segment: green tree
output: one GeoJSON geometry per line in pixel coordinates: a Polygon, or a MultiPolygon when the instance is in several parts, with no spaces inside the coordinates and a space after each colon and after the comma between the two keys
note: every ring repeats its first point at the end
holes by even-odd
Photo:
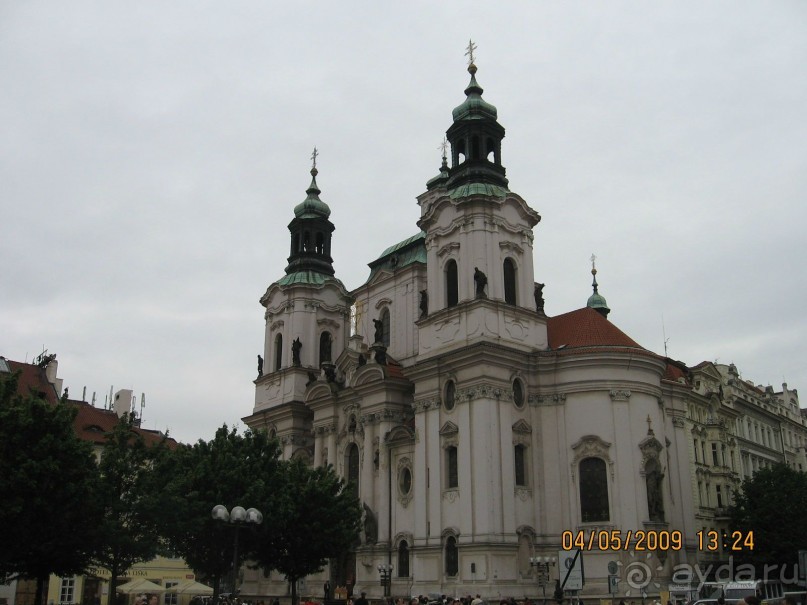
{"type": "Polygon", "coordinates": [[[162,532],[174,552],[183,557],[189,566],[212,581],[215,597],[219,594],[222,579],[232,570],[235,527],[212,519],[211,512],[215,505],[222,504],[230,510],[235,506],[259,509],[264,515],[263,527],[248,527],[240,529],[238,567],[255,548],[257,535],[273,525],[276,517],[273,512],[273,494],[276,488],[280,454],[276,440],[268,438],[265,432],[246,431],[243,435],[225,425],[217,431],[213,440],[209,442],[201,440],[191,446],[181,446],[164,461],[160,473],[173,477],[163,494],[162,532]]]}
{"type": "Polygon", "coordinates": [[[807,500],[807,474],[793,469],[782,463],[763,469],[743,481],[741,488],[735,495],[734,505],[731,510],[732,530],[753,531],[753,549],[743,550],[739,555],[740,561],[751,563],[761,571],[764,564],[784,564],[789,566],[797,564],[797,552],[807,544],[807,517],[804,513],[804,504],[807,500]]]}
{"type": "Polygon", "coordinates": [[[32,395],[25,397],[18,394],[19,373],[0,376],[0,492],[2,499],[0,510],[0,533],[3,537],[3,546],[0,550],[0,577],[33,579],[37,582],[36,603],[41,604],[50,574],[68,576],[84,572],[90,561],[96,537],[97,513],[95,494],[97,471],[91,445],[78,439],[73,428],[76,410],[65,403],[54,405],[32,395]]]}
{"type": "Polygon", "coordinates": [[[362,509],[354,490],[347,487],[330,466],[311,468],[299,459],[283,463],[283,471],[272,501],[272,513],[277,521],[262,532],[262,538],[252,555],[255,562],[266,569],[275,569],[284,574],[291,585],[293,605],[299,601],[296,590],[297,581],[307,575],[321,571],[329,558],[335,558],[349,550],[357,541],[361,525],[362,509]]]}
{"type": "Polygon", "coordinates": [[[99,465],[100,474],[98,496],[102,511],[98,529],[101,539],[93,557],[96,564],[108,570],[111,576],[109,594],[115,597],[117,586],[117,579],[136,563],[153,559],[161,550],[158,519],[162,478],[154,469],[160,458],[168,453],[164,440],[158,444],[149,446],[145,442],[141,434],[135,431],[128,415],[124,415],[109,434],[103,448],[99,465]]]}

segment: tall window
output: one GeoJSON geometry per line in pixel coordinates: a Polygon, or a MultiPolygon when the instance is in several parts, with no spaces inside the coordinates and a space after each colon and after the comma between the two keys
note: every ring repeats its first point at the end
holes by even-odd
{"type": "Polygon", "coordinates": [[[275,338],[274,357],[274,367],[275,371],[279,370],[281,369],[282,355],[283,346],[282,341],[282,334],[277,334],[275,338]]]}
{"type": "Polygon", "coordinates": [[[390,314],[389,309],[385,308],[381,314],[381,319],[383,327],[383,331],[382,342],[384,346],[389,347],[390,343],[390,314]]]}
{"type": "MultiPolygon", "coordinates": [[[[163,601],[164,605],[178,605],[179,602],[178,593],[174,592],[166,592],[164,595],[164,599],[163,601]]],[[[166,580],[164,583],[164,588],[168,590],[180,584],[176,581],[166,580]]]]}
{"type": "Polygon", "coordinates": [[[458,550],[455,536],[450,536],[446,539],[445,552],[445,571],[447,576],[456,576],[458,573],[458,550]]]}
{"type": "Polygon", "coordinates": [[[515,465],[515,484],[518,486],[523,486],[527,485],[526,480],[525,455],[526,449],[524,445],[519,444],[514,447],[515,465]]]}
{"type": "Polygon", "coordinates": [[[580,474],[580,487],[581,517],[583,522],[593,522],[608,521],[610,517],[609,508],[606,463],[602,458],[589,457],[582,459],[579,466],[580,474]]]}
{"type": "Polygon", "coordinates": [[[332,361],[331,352],[331,345],[332,341],[330,333],[328,331],[324,331],[321,335],[320,340],[320,364],[325,363],[329,363],[332,361]]]}
{"type": "Polygon", "coordinates": [[[504,288],[504,297],[506,304],[517,305],[516,272],[515,264],[512,259],[508,258],[504,260],[503,266],[504,288]]]}
{"type": "Polygon", "coordinates": [[[446,384],[445,389],[445,397],[444,401],[445,409],[449,411],[453,409],[455,404],[456,390],[455,384],[453,380],[449,380],[446,384]]]}
{"type": "Polygon", "coordinates": [[[60,588],[60,603],[63,604],[75,603],[75,580],[74,576],[69,578],[62,578],[60,588]]]}
{"type": "Polygon", "coordinates": [[[447,477],[446,488],[458,488],[458,467],[457,446],[450,446],[446,448],[446,475],[447,477]]]}
{"type": "Polygon", "coordinates": [[[409,548],[406,540],[402,540],[399,544],[398,549],[398,577],[404,578],[409,577],[409,548]]]}
{"type": "Polygon", "coordinates": [[[457,263],[452,259],[447,262],[445,270],[446,288],[446,307],[452,307],[458,305],[458,278],[457,263]]]}
{"type": "Polygon", "coordinates": [[[346,453],[346,466],[347,472],[346,474],[347,482],[353,484],[357,494],[359,489],[359,451],[357,446],[354,442],[348,445],[346,453]]]}
{"type": "Polygon", "coordinates": [[[719,465],[717,444],[715,443],[711,443],[712,449],[712,457],[714,467],[719,465]]]}

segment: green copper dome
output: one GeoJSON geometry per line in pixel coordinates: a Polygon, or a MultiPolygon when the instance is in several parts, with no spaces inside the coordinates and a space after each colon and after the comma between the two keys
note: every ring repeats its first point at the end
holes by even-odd
{"type": "Polygon", "coordinates": [[[595,293],[588,298],[586,306],[590,308],[597,309],[608,309],[607,303],[605,298],[601,294],[595,293]]]}
{"type": "Polygon", "coordinates": [[[329,206],[318,197],[321,192],[316,183],[317,168],[311,168],[312,181],[308,189],[306,190],[307,196],[305,200],[294,208],[294,213],[296,218],[328,218],[331,213],[329,206]]]}
{"type": "Polygon", "coordinates": [[[465,89],[466,99],[462,104],[453,109],[452,114],[454,121],[469,119],[482,119],[487,118],[497,120],[497,111],[496,107],[482,99],[483,90],[478,84],[475,78],[475,74],[477,70],[476,66],[471,64],[468,69],[471,74],[471,79],[467,88],[465,89]]]}

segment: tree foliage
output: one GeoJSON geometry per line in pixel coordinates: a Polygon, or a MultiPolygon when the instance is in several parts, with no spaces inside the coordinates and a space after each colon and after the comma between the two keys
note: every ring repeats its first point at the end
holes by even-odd
{"type": "Polygon", "coordinates": [[[141,435],[133,430],[131,421],[128,415],[121,418],[107,438],[98,468],[99,478],[98,498],[101,508],[98,524],[101,540],[93,556],[95,563],[111,572],[110,594],[115,595],[117,578],[122,575],[134,564],[152,559],[160,552],[159,517],[161,513],[160,496],[163,480],[153,469],[161,457],[167,455],[165,443],[148,446],[141,435]]]}
{"type": "Polygon", "coordinates": [[[735,495],[735,502],[731,512],[732,530],[753,531],[754,543],[753,550],[743,551],[741,558],[761,569],[763,565],[774,563],[790,565],[797,564],[797,552],[807,544],[807,517],[804,513],[804,506],[807,501],[807,474],[793,469],[783,463],[757,471],[753,476],[743,481],[741,488],[735,495]]]}
{"type": "Polygon", "coordinates": [[[25,397],[17,395],[19,374],[0,376],[0,491],[3,501],[0,511],[0,533],[3,537],[3,547],[0,551],[0,576],[37,579],[37,603],[41,602],[43,588],[50,573],[65,576],[82,573],[89,564],[97,536],[95,491],[97,475],[91,445],[78,439],[73,429],[74,409],[63,403],[54,405],[32,395],[25,397]]]}
{"type": "Polygon", "coordinates": [[[293,604],[297,603],[296,585],[298,579],[310,574],[321,571],[329,558],[335,558],[349,550],[357,541],[361,524],[362,510],[354,490],[347,487],[330,466],[312,468],[300,460],[292,460],[285,463],[272,500],[272,512],[277,522],[266,529],[253,554],[255,562],[267,569],[275,569],[285,575],[291,586],[293,604]]]}
{"type": "Polygon", "coordinates": [[[272,508],[272,495],[276,489],[280,453],[275,440],[270,440],[264,432],[247,431],[242,435],[225,425],[218,430],[213,440],[209,442],[201,440],[192,446],[180,446],[160,469],[161,473],[173,477],[164,493],[163,506],[162,530],[172,549],[186,560],[189,566],[212,580],[215,594],[218,594],[222,578],[226,577],[232,566],[235,528],[212,518],[210,513],[215,505],[222,504],[230,510],[235,506],[260,509],[264,516],[263,528],[246,527],[240,530],[239,566],[254,548],[257,536],[276,521],[272,508]]]}

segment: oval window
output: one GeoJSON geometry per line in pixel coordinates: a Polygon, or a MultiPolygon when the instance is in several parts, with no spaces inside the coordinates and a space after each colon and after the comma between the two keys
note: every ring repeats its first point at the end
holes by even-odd
{"type": "Polygon", "coordinates": [[[455,403],[456,388],[453,380],[449,380],[445,387],[445,392],[444,403],[446,410],[453,410],[455,403]]]}
{"type": "Polygon", "coordinates": [[[412,486],[412,478],[411,471],[409,467],[403,467],[400,472],[399,479],[399,489],[401,494],[405,496],[409,494],[411,490],[412,486]]]}
{"type": "Polygon", "coordinates": [[[513,383],[513,399],[516,406],[520,408],[524,405],[524,392],[522,384],[520,380],[516,379],[513,383]]]}

